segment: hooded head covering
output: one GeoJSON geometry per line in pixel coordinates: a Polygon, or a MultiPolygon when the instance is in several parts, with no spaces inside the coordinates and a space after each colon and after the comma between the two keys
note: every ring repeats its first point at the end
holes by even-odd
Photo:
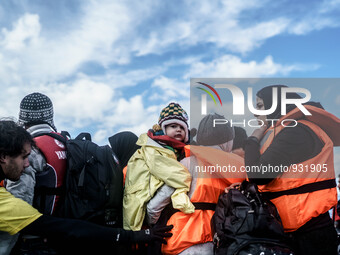
{"type": "Polygon", "coordinates": [[[121,165],[123,169],[127,164],[132,155],[134,154],[136,150],[140,148],[136,143],[138,139],[138,138],[134,133],[127,131],[123,131],[125,132],[120,132],[110,137],[109,138],[109,142],[113,151],[119,159],[120,165],[121,165]]]}
{"type": "Polygon", "coordinates": [[[226,124],[220,124],[213,126],[214,119],[225,119],[224,116],[216,114],[210,114],[204,117],[200,122],[197,132],[197,143],[200,145],[210,146],[211,145],[218,145],[223,144],[231,140],[233,140],[234,136],[234,131],[233,127],[230,126],[229,122],[226,124]]]}
{"type": "MultiPolygon", "coordinates": [[[[267,116],[268,119],[280,119],[281,117],[281,89],[288,86],[284,85],[271,85],[266,87],[265,87],[258,91],[256,95],[258,97],[262,99],[264,103],[264,107],[266,111],[267,110],[271,108],[273,101],[273,96],[272,92],[274,87],[278,89],[278,93],[277,96],[278,103],[277,107],[273,113],[267,116]]],[[[286,98],[289,99],[297,99],[302,97],[297,94],[298,93],[287,93],[286,98]]],[[[287,113],[294,108],[295,105],[289,105],[288,103],[287,108],[287,113]]]]}

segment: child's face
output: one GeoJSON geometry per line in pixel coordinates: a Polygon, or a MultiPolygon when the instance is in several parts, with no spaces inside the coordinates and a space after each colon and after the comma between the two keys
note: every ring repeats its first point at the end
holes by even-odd
{"type": "Polygon", "coordinates": [[[181,125],[174,123],[175,124],[170,124],[165,127],[165,131],[166,135],[179,141],[184,141],[185,137],[185,130],[181,125]]]}

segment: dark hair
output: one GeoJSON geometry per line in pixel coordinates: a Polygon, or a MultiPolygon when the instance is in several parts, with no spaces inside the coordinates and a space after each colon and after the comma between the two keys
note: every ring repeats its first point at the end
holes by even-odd
{"type": "Polygon", "coordinates": [[[17,125],[14,121],[10,120],[0,120],[0,156],[8,156],[15,157],[21,154],[25,143],[29,143],[32,146],[36,146],[32,137],[24,128],[17,125]]]}

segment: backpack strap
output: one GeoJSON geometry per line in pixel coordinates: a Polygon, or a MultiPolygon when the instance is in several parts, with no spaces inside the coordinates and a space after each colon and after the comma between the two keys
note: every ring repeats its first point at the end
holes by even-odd
{"type": "MultiPolygon", "coordinates": [[[[45,135],[52,137],[66,144],[66,141],[71,137],[69,133],[70,132],[65,131],[61,131],[61,133],[60,134],[53,132],[40,133],[33,137],[37,137],[45,135]]],[[[90,141],[92,140],[91,135],[91,134],[86,132],[82,132],[74,139],[77,140],[85,140],[90,141]]]]}
{"type": "Polygon", "coordinates": [[[91,141],[91,134],[86,132],[83,132],[79,134],[75,139],[76,140],[84,140],[91,141]]]}
{"type": "Polygon", "coordinates": [[[45,136],[43,135],[49,136],[56,139],[64,144],[66,144],[66,142],[68,138],[69,137],[70,137],[69,133],[66,131],[62,131],[60,134],[52,132],[40,133],[37,135],[33,137],[35,138],[41,136],[45,136]]]}
{"type": "Polygon", "coordinates": [[[267,199],[271,200],[279,197],[285,195],[295,195],[300,194],[309,193],[325,189],[328,189],[336,187],[336,183],[335,179],[328,179],[330,180],[326,180],[312,183],[303,185],[299,187],[287,190],[275,192],[261,192],[267,199]]]}
{"type": "Polygon", "coordinates": [[[216,203],[199,202],[197,202],[195,203],[194,201],[193,205],[195,206],[195,210],[210,210],[215,211],[216,207],[216,203]]]}

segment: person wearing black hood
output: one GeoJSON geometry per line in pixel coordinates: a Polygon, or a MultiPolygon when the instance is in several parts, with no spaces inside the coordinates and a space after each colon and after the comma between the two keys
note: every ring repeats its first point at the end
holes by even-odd
{"type": "Polygon", "coordinates": [[[140,146],[136,144],[136,143],[138,139],[137,135],[129,131],[123,131],[123,132],[116,133],[116,134],[108,138],[111,147],[113,151],[116,155],[122,168],[126,167],[129,160],[136,150],[140,148],[140,146]]]}
{"type": "MultiPolygon", "coordinates": [[[[280,214],[284,228],[291,238],[293,247],[298,254],[337,254],[337,236],[328,212],[336,203],[336,192],[334,176],[333,142],[335,146],[339,145],[339,133],[335,130],[340,128],[340,119],[324,110],[320,103],[309,102],[303,106],[311,112],[311,116],[303,116],[301,111],[294,105],[287,105],[287,112],[285,116],[281,116],[281,91],[284,85],[273,85],[261,89],[257,94],[256,107],[259,111],[271,109],[273,88],[277,88],[278,106],[274,112],[267,116],[254,115],[262,127],[255,130],[245,143],[245,165],[255,167],[261,171],[249,171],[248,176],[251,181],[259,185],[259,190],[269,198],[276,206],[280,214]],[[323,165],[326,171],[321,171],[313,174],[310,168],[316,165],[323,165]],[[282,124],[284,119],[293,119],[298,122],[287,128],[282,124]],[[276,171],[266,171],[269,169],[276,169],[276,171]]],[[[287,93],[287,99],[297,99],[301,98],[297,93],[287,93]]]]}
{"type": "Polygon", "coordinates": [[[119,163],[122,168],[123,174],[123,183],[125,186],[125,181],[127,170],[127,165],[129,160],[132,156],[141,146],[137,145],[136,143],[138,139],[137,135],[129,131],[122,131],[108,138],[111,148],[114,153],[118,158],[119,163]]]}

